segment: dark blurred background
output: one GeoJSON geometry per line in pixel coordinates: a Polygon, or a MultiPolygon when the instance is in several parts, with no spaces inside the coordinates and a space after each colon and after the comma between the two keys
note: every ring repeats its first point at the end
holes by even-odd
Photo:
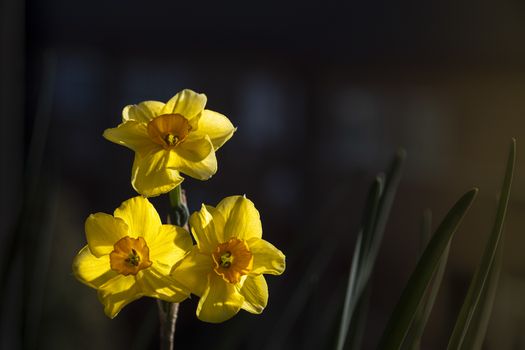
{"type": "MultiPolygon", "coordinates": [[[[91,212],[111,212],[124,200],[136,195],[129,183],[133,152],[102,139],[102,130],[119,124],[123,106],[151,99],[165,101],[185,87],[208,95],[208,108],[226,114],[239,130],[218,153],[219,171],[210,181],[200,182],[189,178],[184,182],[191,212],[203,202],[214,205],[227,195],[247,194],[262,214],[264,237],[286,253],[288,266],[284,276],[269,276],[270,300],[264,314],[255,316],[242,311],[233,319],[220,325],[205,324],[194,317],[197,298],[182,303],[176,334],[176,347],[198,349],[315,349],[331,347],[336,335],[353,248],[368,187],[377,173],[385,170],[399,145],[405,147],[409,156],[375,270],[364,348],[374,348],[403,287],[417,261],[421,218],[426,207],[433,211],[435,228],[455,200],[470,187],[479,186],[480,194],[454,240],[444,281],[423,341],[423,349],[444,348],[492,224],[510,137],[518,137],[518,164],[506,229],[505,261],[485,345],[487,349],[525,349],[525,269],[524,264],[525,184],[523,173],[525,130],[525,2],[519,0],[402,2],[233,2],[1,0],[0,55],[1,255],[2,283],[0,349],[153,349],[158,346],[156,304],[146,297],[126,307],[113,321],[106,317],[94,291],[77,282],[71,274],[71,260],[85,243],[83,222],[91,212]]],[[[167,198],[154,200],[160,213],[167,213],[167,198]]]]}

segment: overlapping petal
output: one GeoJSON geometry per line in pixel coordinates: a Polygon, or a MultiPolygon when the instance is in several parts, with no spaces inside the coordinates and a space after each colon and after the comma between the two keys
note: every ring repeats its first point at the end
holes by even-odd
{"type": "Polygon", "coordinates": [[[198,248],[194,247],[186,257],[174,266],[171,274],[172,278],[180,283],[194,294],[198,296],[202,296],[208,287],[208,276],[212,271],[213,262],[211,256],[211,255],[199,252],[198,248]]]}
{"type": "Polygon", "coordinates": [[[104,306],[104,312],[108,317],[113,318],[120,312],[122,308],[131,302],[143,296],[144,295],[136,281],[134,276],[130,275],[126,276],[118,275],[98,288],[98,295],[99,299],[104,306]]]}
{"type": "Polygon", "coordinates": [[[268,274],[279,275],[283,273],[285,269],[285,255],[278,249],[270,243],[262,239],[254,238],[248,241],[248,245],[253,257],[253,266],[250,274],[268,274]]]}
{"type": "Polygon", "coordinates": [[[129,148],[136,152],[133,164],[131,182],[135,190],[146,197],[156,196],[160,194],[169,192],[183,181],[180,173],[185,174],[200,180],[208,179],[217,172],[217,160],[214,152],[223,145],[233,134],[235,129],[227,117],[219,113],[204,109],[207,99],[205,95],[187,89],[178,93],[165,104],[158,101],[147,101],[134,105],[128,105],[123,110],[123,123],[116,128],[105,129],[104,137],[113,142],[129,148]],[[173,126],[164,129],[160,133],[153,133],[154,127],[150,131],[151,122],[157,118],[175,118],[176,117],[184,121],[186,128],[179,130],[173,126]]]}
{"type": "Polygon", "coordinates": [[[182,228],[172,225],[162,225],[155,237],[151,237],[148,243],[150,258],[156,270],[165,275],[169,275],[170,272],[174,263],[182,258],[192,249],[193,243],[190,234],[182,228]]]}
{"type": "Polygon", "coordinates": [[[197,311],[198,318],[204,321],[213,323],[222,322],[232,317],[242,308],[252,313],[258,314],[262,312],[268,303],[268,288],[263,273],[280,274],[285,270],[285,257],[283,253],[268,242],[262,239],[262,228],[259,213],[252,202],[243,196],[233,196],[223,199],[215,208],[210,206],[202,205],[201,210],[190,217],[190,224],[197,244],[190,253],[178,264],[172,269],[172,277],[178,280],[194,293],[201,296],[197,311]],[[241,242],[246,248],[250,261],[245,270],[241,270],[238,265],[241,257],[239,252],[234,249],[226,249],[225,244],[229,246],[233,242],[241,242]],[[237,269],[242,276],[234,281],[226,280],[221,277],[224,269],[237,269]],[[207,276],[207,283],[203,282],[207,276]]]}
{"type": "Polygon", "coordinates": [[[104,255],[98,258],[90,252],[89,247],[87,246],[81,249],[74,259],[72,267],[73,273],[78,280],[93,288],[98,288],[106,283],[113,278],[117,276],[117,273],[110,268],[109,257],[108,255],[104,255]]]}
{"type": "MultiPolygon", "coordinates": [[[[72,268],[75,277],[85,284],[98,290],[99,299],[103,303],[105,312],[111,318],[115,317],[124,306],[142,296],[148,296],[172,302],[180,302],[188,296],[190,291],[180,283],[170,277],[171,268],[187,255],[193,246],[190,234],[182,228],[170,225],[162,225],[159,215],[147,198],[138,196],[123,202],[115,211],[113,216],[102,213],[92,214],[86,221],[86,235],[89,243],[75,257],[72,268]],[[133,264],[135,268],[128,268],[126,264],[133,264]],[[142,264],[134,264],[135,259],[142,264]]],[[[206,276],[202,281],[208,281],[206,276]]]]}
{"type": "Polygon", "coordinates": [[[253,238],[262,238],[262,227],[258,210],[255,207],[252,201],[243,196],[232,196],[224,199],[218,204],[216,208],[223,216],[226,222],[224,229],[224,240],[226,241],[231,238],[236,238],[246,240],[253,238]]]}
{"type": "Polygon", "coordinates": [[[104,130],[103,137],[110,141],[128,148],[134,151],[139,152],[146,153],[156,148],[160,147],[154,143],[153,143],[147,131],[147,125],[138,121],[132,120],[133,121],[128,121],[121,124],[116,128],[111,128],[104,130]]]}
{"type": "Polygon", "coordinates": [[[211,251],[215,249],[218,244],[224,242],[223,236],[222,234],[225,223],[224,219],[220,213],[214,207],[208,206],[203,204],[200,211],[193,213],[190,218],[189,222],[198,247],[201,252],[211,253],[211,251]]]}
{"type": "Polygon", "coordinates": [[[170,302],[177,303],[182,301],[189,296],[189,291],[183,287],[177,282],[164,273],[153,267],[142,271],[137,276],[137,280],[144,294],[144,295],[170,302]]]}
{"type": "Polygon", "coordinates": [[[95,213],[97,214],[92,214],[86,219],[85,226],[86,236],[88,244],[90,250],[97,258],[105,254],[109,254],[113,249],[113,245],[121,238],[128,234],[128,226],[123,220],[104,213],[95,213]]]}
{"type": "Polygon", "coordinates": [[[178,171],[170,166],[170,160],[175,155],[168,150],[160,149],[148,153],[144,155],[136,154],[133,165],[132,174],[132,184],[136,191],[141,194],[148,197],[157,196],[163,193],[167,193],[180,184],[184,180],[180,175],[178,171]]]}
{"type": "Polygon", "coordinates": [[[164,103],[157,101],[145,101],[135,105],[129,105],[123,108],[122,117],[124,123],[129,120],[133,120],[138,122],[147,123],[154,118],[159,115],[160,115],[162,110],[165,105],[164,103]]]}
{"type": "Polygon", "coordinates": [[[210,153],[214,152],[213,146],[208,136],[201,137],[197,137],[191,134],[187,139],[174,149],[174,152],[178,155],[177,160],[180,158],[192,163],[197,163],[203,160],[208,157],[210,153]]]}
{"type": "Polygon", "coordinates": [[[181,146],[174,149],[174,151],[177,155],[177,157],[173,157],[170,165],[182,173],[200,180],[206,180],[208,179],[217,172],[217,159],[211,143],[208,137],[205,138],[192,140],[184,142],[181,146]]]}
{"type": "Polygon", "coordinates": [[[160,217],[152,204],[145,198],[141,196],[137,196],[127,200],[122,203],[119,208],[116,209],[114,213],[115,218],[120,218],[129,226],[128,236],[133,237],[141,236],[145,238],[146,242],[153,241],[156,237],[162,224],[160,217]]]}
{"type": "Polygon", "coordinates": [[[259,314],[263,311],[267,304],[268,300],[268,289],[267,284],[265,278],[261,275],[256,276],[248,276],[240,290],[240,294],[244,296],[244,302],[242,308],[247,311],[252,313],[259,314]]]}
{"type": "Polygon", "coordinates": [[[207,99],[206,95],[197,93],[189,89],[185,89],[177,94],[169,100],[161,110],[161,114],[180,114],[185,118],[190,121],[194,118],[200,115],[206,105],[207,99]]]}
{"type": "Polygon", "coordinates": [[[205,109],[202,113],[198,123],[198,128],[195,130],[195,134],[201,137],[208,136],[212,143],[215,150],[217,150],[227,141],[232,137],[236,129],[227,117],[219,113],[205,109]]]}
{"type": "Polygon", "coordinates": [[[236,315],[244,303],[244,298],[237,290],[235,285],[226,282],[216,274],[209,274],[208,286],[200,298],[196,313],[199,319],[207,322],[218,323],[225,321],[236,315]]]}

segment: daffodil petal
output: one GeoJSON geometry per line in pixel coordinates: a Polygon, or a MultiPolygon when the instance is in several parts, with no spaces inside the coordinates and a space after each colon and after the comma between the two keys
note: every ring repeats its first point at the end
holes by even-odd
{"type": "Polygon", "coordinates": [[[177,94],[168,101],[162,109],[161,114],[180,114],[188,120],[198,116],[204,109],[207,99],[206,95],[197,93],[189,89],[185,89],[177,94]]]}
{"type": "Polygon", "coordinates": [[[146,124],[135,121],[128,121],[121,124],[116,128],[111,128],[104,130],[103,137],[110,141],[128,148],[132,150],[146,152],[149,150],[157,147],[157,145],[152,141],[147,132],[147,128],[146,124]]]}
{"type": "Polygon", "coordinates": [[[148,123],[152,119],[161,114],[162,109],[165,104],[161,102],[157,101],[145,101],[135,105],[129,105],[125,107],[122,112],[122,118],[124,122],[129,120],[133,120],[144,123],[148,123]]]}
{"type": "Polygon", "coordinates": [[[123,220],[104,213],[95,213],[97,214],[92,214],[86,219],[85,226],[86,236],[88,244],[90,250],[96,257],[100,257],[105,254],[109,254],[114,248],[114,244],[121,238],[128,234],[128,225],[123,220]]]}
{"type": "Polygon", "coordinates": [[[244,302],[244,298],[237,290],[235,285],[227,282],[212,272],[209,276],[209,283],[204,293],[200,298],[196,313],[199,319],[206,322],[219,323],[229,319],[237,314],[244,302]]]}
{"type": "Polygon", "coordinates": [[[218,204],[216,208],[222,215],[225,218],[226,222],[224,229],[224,239],[226,241],[232,238],[236,238],[246,240],[253,238],[262,238],[262,227],[258,210],[254,206],[253,202],[243,196],[232,196],[224,199],[218,204]]]}
{"type": "Polygon", "coordinates": [[[268,274],[279,275],[283,273],[285,269],[285,255],[278,249],[270,243],[262,239],[253,238],[247,242],[253,257],[253,266],[250,274],[268,274]]]}
{"type": "Polygon", "coordinates": [[[104,255],[98,258],[90,252],[88,245],[82,248],[74,259],[72,268],[74,276],[81,282],[95,289],[106,283],[106,282],[118,275],[115,271],[111,270],[110,266],[109,255],[104,255]]]}
{"type": "Polygon", "coordinates": [[[189,291],[186,290],[173,279],[154,268],[148,268],[148,269],[141,271],[137,274],[137,281],[140,285],[144,295],[170,302],[181,302],[189,296],[189,291]]]}
{"type": "Polygon", "coordinates": [[[222,145],[232,137],[235,131],[235,127],[233,125],[227,117],[219,113],[209,110],[205,109],[202,113],[198,123],[198,127],[194,133],[202,137],[209,136],[215,150],[219,149],[222,145]]]}
{"type": "Polygon", "coordinates": [[[212,272],[213,264],[212,257],[208,254],[199,253],[197,246],[191,252],[182,259],[179,263],[175,264],[171,273],[172,278],[180,283],[194,294],[200,296],[204,294],[208,284],[208,275],[212,272]]]}
{"type": "Polygon", "coordinates": [[[225,222],[223,217],[215,208],[202,204],[200,211],[193,213],[190,217],[189,222],[194,237],[201,252],[211,253],[215,249],[218,244],[223,242],[223,237],[222,232],[225,222]]]}
{"type": "Polygon", "coordinates": [[[267,304],[268,300],[268,288],[265,279],[261,274],[257,276],[248,276],[244,282],[243,286],[240,290],[240,294],[244,295],[244,302],[242,306],[243,309],[251,313],[258,314],[262,313],[267,304]]]}
{"type": "Polygon", "coordinates": [[[181,183],[183,179],[177,170],[169,166],[170,162],[170,158],[174,156],[173,152],[163,149],[159,149],[144,155],[136,153],[133,165],[132,174],[132,184],[137,192],[147,197],[157,196],[170,191],[181,183]]]}
{"type": "Polygon", "coordinates": [[[177,153],[178,157],[174,157],[170,165],[182,173],[200,180],[206,180],[208,179],[217,172],[217,159],[211,143],[208,137],[202,139],[189,142],[185,142],[174,150],[177,153]]]}
{"type": "Polygon", "coordinates": [[[120,312],[123,307],[135,300],[143,296],[139,286],[136,282],[135,277],[131,275],[125,276],[119,275],[103,285],[98,289],[98,295],[99,299],[104,306],[104,312],[108,317],[113,318],[120,312]]]}
{"type": "Polygon", "coordinates": [[[192,249],[193,243],[190,235],[187,231],[180,227],[172,225],[162,225],[158,231],[158,233],[147,242],[149,249],[149,257],[156,269],[161,273],[165,275],[169,274],[174,264],[184,257],[185,254],[192,249]]]}
{"type": "Polygon", "coordinates": [[[160,217],[152,204],[145,198],[141,196],[137,196],[123,202],[114,212],[115,218],[120,218],[126,222],[129,228],[128,236],[136,238],[140,236],[144,238],[147,244],[155,239],[161,227],[162,223],[160,217]]]}
{"type": "Polygon", "coordinates": [[[175,153],[181,158],[189,162],[195,163],[204,160],[214,149],[212,144],[208,136],[200,137],[201,138],[191,135],[187,139],[174,149],[175,153]]]}

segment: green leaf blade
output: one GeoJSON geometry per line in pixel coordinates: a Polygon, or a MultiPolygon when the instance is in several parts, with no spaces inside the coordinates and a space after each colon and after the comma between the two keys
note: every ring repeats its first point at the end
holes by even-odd
{"type": "MultiPolygon", "coordinates": [[[[450,242],[440,259],[437,270],[426,291],[422,301],[417,310],[411,325],[404,340],[401,348],[407,350],[415,350],[420,349],[421,341],[427,322],[429,318],[442,282],[448,259],[450,248],[450,242]]],[[[423,252],[431,236],[431,210],[426,210],[423,217],[422,234],[422,248],[423,252]]]]}
{"type": "Polygon", "coordinates": [[[503,229],[510,193],[515,165],[516,155],[516,140],[512,139],[503,183],[501,196],[499,200],[495,221],[480,264],[472,280],[449,341],[448,349],[469,349],[480,348],[483,341],[491,312],[500,270],[501,263],[502,247],[503,229]]]}
{"type": "Polygon", "coordinates": [[[368,196],[363,218],[363,227],[358,234],[354,250],[345,298],[344,303],[342,316],[340,324],[338,338],[336,348],[342,350],[344,346],[352,318],[356,308],[356,300],[359,300],[360,287],[363,283],[363,277],[360,269],[366,257],[365,246],[365,241],[371,239],[370,227],[373,227],[383,188],[384,180],[383,176],[378,176],[372,185],[368,196]]]}
{"type": "Polygon", "coordinates": [[[364,275],[369,277],[375,263],[388,219],[402,175],[403,166],[406,158],[406,151],[403,149],[399,149],[394,158],[387,172],[384,188],[379,205],[373,227],[371,228],[372,232],[369,243],[365,242],[365,248],[367,252],[366,256],[366,260],[363,265],[364,271],[364,275]]]}
{"type": "Polygon", "coordinates": [[[406,286],[393,312],[384,332],[378,348],[383,349],[400,349],[407,334],[423,297],[430,283],[449,244],[464,216],[471,205],[477,194],[478,190],[474,188],[463,195],[456,203],[448,213],[439,226],[419,261],[406,286]]]}
{"type": "Polygon", "coordinates": [[[388,169],[386,177],[382,175],[377,176],[369,192],[360,231],[356,243],[345,297],[345,301],[336,344],[336,349],[341,350],[345,348],[359,348],[360,339],[366,318],[368,303],[368,298],[364,295],[369,288],[369,281],[377,256],[388,219],[402,175],[403,164],[406,158],[406,153],[405,149],[399,149],[388,169]]]}

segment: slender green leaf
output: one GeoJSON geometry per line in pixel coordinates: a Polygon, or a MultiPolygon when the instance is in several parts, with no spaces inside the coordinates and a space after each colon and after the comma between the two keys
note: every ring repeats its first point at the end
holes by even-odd
{"type": "MultiPolygon", "coordinates": [[[[424,300],[418,308],[414,317],[414,319],[401,347],[403,350],[418,349],[420,348],[420,340],[424,326],[420,323],[426,323],[426,320],[423,321],[425,311],[428,304],[427,300],[428,298],[429,290],[432,290],[432,285],[435,280],[435,276],[425,294],[424,300]]],[[[431,238],[432,213],[430,209],[426,209],[423,213],[421,223],[419,255],[419,259],[431,238]]],[[[434,305],[430,306],[430,312],[432,307],[434,305]]]]}
{"type": "MultiPolygon", "coordinates": [[[[402,345],[402,349],[411,350],[409,349],[415,350],[420,349],[422,336],[429,317],[442,282],[449,254],[450,242],[440,259],[438,268],[425,292],[423,299],[417,310],[412,323],[402,345]]],[[[431,211],[429,210],[424,212],[422,228],[422,253],[431,237],[431,211]]]]}
{"type": "Polygon", "coordinates": [[[406,152],[404,149],[400,149],[397,153],[387,173],[384,191],[382,192],[376,217],[374,222],[373,233],[366,236],[370,238],[364,242],[367,253],[364,263],[364,276],[368,278],[374,266],[377,255],[392,206],[402,174],[402,169],[406,156],[406,152]]]}
{"type": "MultiPolygon", "coordinates": [[[[435,300],[439,291],[446,267],[446,264],[448,260],[450,245],[449,243],[439,263],[438,269],[432,279],[426,291],[422,302],[417,309],[416,314],[409,330],[403,342],[402,349],[411,350],[409,349],[416,350],[421,348],[421,339],[424,333],[425,327],[434,305],[435,300]]],[[[426,210],[423,216],[422,231],[422,253],[431,236],[431,219],[432,215],[430,210],[426,210]]]]}
{"type": "Polygon", "coordinates": [[[515,163],[516,141],[514,138],[511,143],[501,195],[498,205],[495,222],[481,261],[479,266],[472,280],[464,302],[458,317],[448,345],[448,349],[471,349],[480,348],[484,338],[490,315],[494,298],[496,286],[498,281],[500,261],[502,245],[503,229],[510,193],[515,163]]]}
{"type": "Polygon", "coordinates": [[[376,179],[371,189],[369,197],[363,225],[364,232],[361,230],[358,236],[356,244],[352,263],[351,270],[343,312],[343,319],[340,325],[338,340],[338,347],[350,349],[358,348],[365,328],[368,303],[369,285],[368,278],[361,273],[362,267],[362,257],[367,254],[363,244],[363,234],[366,240],[373,232],[373,228],[375,225],[375,219],[383,190],[384,180],[384,176],[380,175],[376,179]]]}
{"type": "Polygon", "coordinates": [[[368,299],[362,295],[368,288],[370,276],[374,266],[389,215],[401,177],[403,163],[406,157],[406,153],[402,148],[397,153],[387,173],[386,180],[383,175],[378,176],[371,187],[365,208],[361,229],[356,242],[341,321],[339,331],[336,348],[340,350],[345,347],[358,348],[366,319],[368,299]],[[352,329],[349,338],[347,332],[352,329]]]}
{"type": "Polygon", "coordinates": [[[400,349],[405,338],[424,295],[435,273],[438,269],[441,259],[447,248],[462,219],[473,201],[478,191],[477,189],[472,189],[463,195],[456,203],[446,216],[439,226],[425,250],[409,280],[393,312],[381,339],[379,349],[400,349]]]}
{"type": "Polygon", "coordinates": [[[348,282],[344,303],[342,316],[340,324],[337,347],[339,349],[343,348],[348,331],[351,319],[354,312],[356,301],[359,297],[357,294],[360,283],[358,279],[358,272],[362,262],[362,256],[365,255],[363,241],[365,233],[371,234],[370,228],[374,226],[375,217],[381,196],[384,179],[378,176],[375,180],[370,189],[365,208],[363,223],[364,229],[361,229],[357,237],[348,282]]]}
{"type": "Polygon", "coordinates": [[[422,302],[418,307],[415,318],[403,342],[403,349],[410,349],[415,350],[420,349],[421,341],[426,325],[431,313],[441,285],[445,271],[450,249],[450,242],[444,251],[438,264],[438,268],[425,292],[422,302]]]}
{"type": "Polygon", "coordinates": [[[351,321],[350,322],[351,326],[349,329],[346,341],[343,349],[356,350],[362,349],[362,342],[364,334],[366,327],[366,318],[368,314],[369,304],[370,304],[371,290],[372,288],[371,283],[368,283],[365,288],[360,295],[353,312],[351,321]]]}
{"type": "Polygon", "coordinates": [[[476,312],[473,316],[470,329],[465,338],[464,347],[466,349],[481,349],[484,340],[490,317],[500,275],[502,262],[503,250],[502,248],[498,248],[494,263],[491,268],[491,272],[489,274],[490,278],[487,282],[488,287],[484,289],[483,293],[480,297],[480,307],[476,308],[476,312]]]}

